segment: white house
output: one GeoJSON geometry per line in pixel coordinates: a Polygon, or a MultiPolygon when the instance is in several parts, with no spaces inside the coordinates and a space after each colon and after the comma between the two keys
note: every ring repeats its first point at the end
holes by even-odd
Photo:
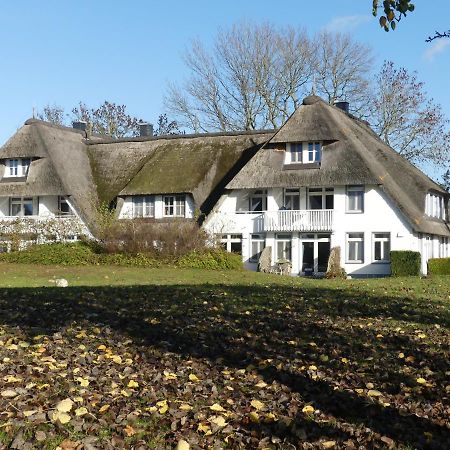
{"type": "Polygon", "coordinates": [[[279,130],[113,139],[88,134],[85,130],[56,126],[32,118],[0,150],[0,233],[6,241],[12,224],[25,223],[20,231],[41,236],[43,241],[51,239],[75,239],[81,235],[95,235],[99,204],[103,203],[115,208],[118,219],[142,218],[152,221],[196,220],[228,250],[240,253],[246,268],[257,270],[260,252],[270,246],[272,262],[290,260],[293,274],[324,273],[332,246],[340,246],[343,268],[353,276],[387,275],[390,271],[389,250],[416,250],[422,254],[422,272],[426,272],[428,258],[450,256],[448,206],[449,194],[379,139],[367,125],[336,106],[330,106],[318,97],[310,95],[279,130]]]}

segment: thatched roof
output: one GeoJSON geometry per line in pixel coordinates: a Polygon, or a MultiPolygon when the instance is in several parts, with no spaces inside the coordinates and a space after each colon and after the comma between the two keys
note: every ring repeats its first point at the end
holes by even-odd
{"type": "Polygon", "coordinates": [[[95,219],[96,206],[98,202],[93,188],[94,183],[84,141],[85,133],[66,127],[56,126],[40,120],[30,119],[0,150],[0,159],[12,157],[23,157],[38,158],[32,162],[27,179],[23,182],[14,181],[13,179],[3,178],[0,183],[0,195],[69,195],[73,204],[84,220],[91,225],[95,219]]]}
{"type": "Polygon", "coordinates": [[[306,97],[303,103],[288,120],[227,186],[229,189],[309,186],[329,186],[359,184],[378,184],[403,213],[416,231],[444,235],[450,235],[448,227],[441,221],[428,218],[425,214],[425,196],[430,190],[441,193],[448,199],[448,193],[395,151],[381,141],[368,125],[337,108],[328,104],[317,96],[306,97]],[[324,142],[321,165],[317,167],[309,168],[298,166],[292,169],[284,165],[284,151],[280,149],[280,143],[309,141],[319,140],[324,142]]]}
{"type": "Polygon", "coordinates": [[[224,186],[250,158],[262,144],[272,136],[273,132],[218,133],[207,135],[189,135],[167,136],[155,138],[139,138],[113,141],[109,140],[89,145],[89,152],[100,198],[108,202],[116,196],[171,193],[189,193],[193,195],[196,207],[205,212],[209,212],[208,200],[217,189],[224,186]]]}

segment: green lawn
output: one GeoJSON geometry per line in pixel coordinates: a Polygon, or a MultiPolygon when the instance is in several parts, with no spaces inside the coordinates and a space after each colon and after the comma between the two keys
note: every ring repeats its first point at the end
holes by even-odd
{"type": "Polygon", "coordinates": [[[167,269],[137,269],[117,267],[60,267],[0,264],[0,448],[172,448],[183,438],[194,448],[445,448],[449,441],[449,369],[450,276],[430,279],[317,280],[238,272],[167,269]],[[51,280],[62,276],[69,281],[69,288],[55,288],[51,280]]]}

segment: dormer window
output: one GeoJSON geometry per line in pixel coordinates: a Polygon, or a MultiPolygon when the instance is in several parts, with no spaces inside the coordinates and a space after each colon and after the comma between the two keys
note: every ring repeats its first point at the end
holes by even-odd
{"type": "Polygon", "coordinates": [[[444,197],[441,195],[432,193],[428,193],[426,197],[425,206],[425,214],[431,217],[440,219],[445,220],[445,206],[444,197]]]}
{"type": "Polygon", "coordinates": [[[15,158],[13,159],[6,159],[5,168],[5,172],[4,177],[27,177],[31,161],[31,158],[15,158]]]}
{"type": "Polygon", "coordinates": [[[285,164],[312,164],[321,162],[322,146],[321,142],[299,142],[297,143],[288,143],[286,155],[285,164]]]}

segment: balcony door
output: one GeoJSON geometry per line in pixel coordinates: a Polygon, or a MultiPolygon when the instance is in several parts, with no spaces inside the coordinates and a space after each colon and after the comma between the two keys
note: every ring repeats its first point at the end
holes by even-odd
{"type": "Polygon", "coordinates": [[[330,235],[328,234],[310,233],[312,234],[300,234],[300,263],[301,271],[303,274],[324,273],[326,272],[331,248],[330,241],[330,235]]]}

